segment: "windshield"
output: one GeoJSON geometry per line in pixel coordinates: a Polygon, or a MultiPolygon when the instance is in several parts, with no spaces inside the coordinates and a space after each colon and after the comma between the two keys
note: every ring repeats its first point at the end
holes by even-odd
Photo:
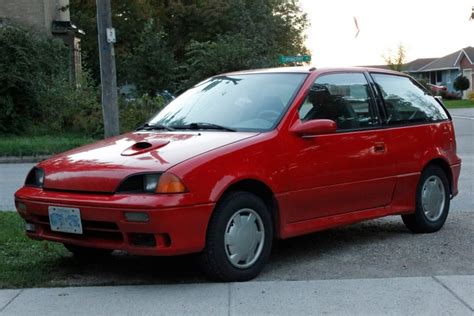
{"type": "Polygon", "coordinates": [[[307,75],[299,73],[273,73],[271,74],[248,74],[221,76],[212,77],[198,84],[178,97],[156,115],[148,124],[153,125],[159,125],[177,129],[182,129],[194,127],[218,129],[215,127],[223,127],[222,130],[256,131],[264,131],[272,129],[277,125],[307,75]]]}

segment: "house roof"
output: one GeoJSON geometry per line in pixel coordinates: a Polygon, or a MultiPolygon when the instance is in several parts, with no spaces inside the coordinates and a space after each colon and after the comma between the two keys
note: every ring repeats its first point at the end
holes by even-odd
{"type": "MultiPolygon", "coordinates": [[[[414,60],[403,65],[402,67],[402,71],[407,73],[418,72],[420,71],[420,69],[426,66],[437,59],[438,58],[421,58],[414,60]]],[[[372,68],[385,69],[389,70],[391,68],[387,65],[373,65],[369,66],[362,66],[360,67],[372,68]]]]}
{"type": "MultiPolygon", "coordinates": [[[[402,68],[402,72],[410,73],[425,72],[441,70],[453,69],[460,70],[459,63],[462,57],[466,56],[469,62],[474,65],[474,47],[469,46],[455,52],[440,58],[422,58],[416,59],[408,63],[404,64],[402,68]]],[[[389,65],[374,65],[370,66],[361,66],[363,67],[383,69],[389,69],[389,65]]]]}
{"type": "Polygon", "coordinates": [[[461,56],[465,55],[469,60],[472,64],[474,60],[474,48],[469,46],[469,47],[464,48],[455,52],[434,60],[422,67],[416,70],[411,71],[407,70],[409,72],[423,72],[440,70],[453,69],[459,69],[459,61],[461,56]]]}
{"type": "MultiPolygon", "coordinates": [[[[462,51],[464,54],[468,59],[471,64],[474,64],[474,47],[469,47],[471,46],[464,48],[463,47],[462,51]]],[[[461,54],[460,54],[458,58],[459,58],[460,61],[461,54]]]]}
{"type": "Polygon", "coordinates": [[[416,72],[420,69],[426,66],[435,60],[437,59],[435,58],[419,58],[403,65],[403,71],[408,72],[416,72]]]}

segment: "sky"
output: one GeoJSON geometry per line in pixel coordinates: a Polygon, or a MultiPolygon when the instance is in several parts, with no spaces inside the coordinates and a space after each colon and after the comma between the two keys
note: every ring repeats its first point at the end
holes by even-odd
{"type": "Polygon", "coordinates": [[[474,0],[322,0],[300,0],[301,7],[307,13],[311,25],[307,32],[307,47],[311,50],[312,60],[311,64],[317,67],[326,67],[372,65],[385,64],[382,54],[388,55],[389,50],[396,52],[398,45],[402,44],[406,50],[406,60],[410,61],[419,58],[441,57],[454,52],[467,46],[474,46],[474,20],[468,21],[474,5],[474,0]],[[359,35],[355,37],[357,31],[354,21],[355,16],[360,30],[359,35]]]}

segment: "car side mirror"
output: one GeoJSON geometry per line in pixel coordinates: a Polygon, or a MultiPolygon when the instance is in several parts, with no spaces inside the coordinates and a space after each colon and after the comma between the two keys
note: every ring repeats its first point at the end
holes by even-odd
{"type": "Polygon", "coordinates": [[[318,119],[305,121],[298,120],[291,126],[290,131],[303,137],[306,136],[312,136],[328,134],[332,134],[336,133],[337,126],[335,121],[327,119],[318,119]]]}

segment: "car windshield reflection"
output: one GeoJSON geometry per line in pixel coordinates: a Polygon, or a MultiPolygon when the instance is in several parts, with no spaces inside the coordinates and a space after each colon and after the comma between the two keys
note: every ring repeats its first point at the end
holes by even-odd
{"type": "Polygon", "coordinates": [[[203,129],[226,131],[236,130],[241,131],[265,131],[273,129],[278,123],[308,74],[292,73],[279,73],[277,74],[252,74],[224,75],[213,77],[198,84],[184,93],[172,102],[152,119],[148,124],[153,125],[167,126],[173,128],[196,126],[197,121],[203,129]]]}

